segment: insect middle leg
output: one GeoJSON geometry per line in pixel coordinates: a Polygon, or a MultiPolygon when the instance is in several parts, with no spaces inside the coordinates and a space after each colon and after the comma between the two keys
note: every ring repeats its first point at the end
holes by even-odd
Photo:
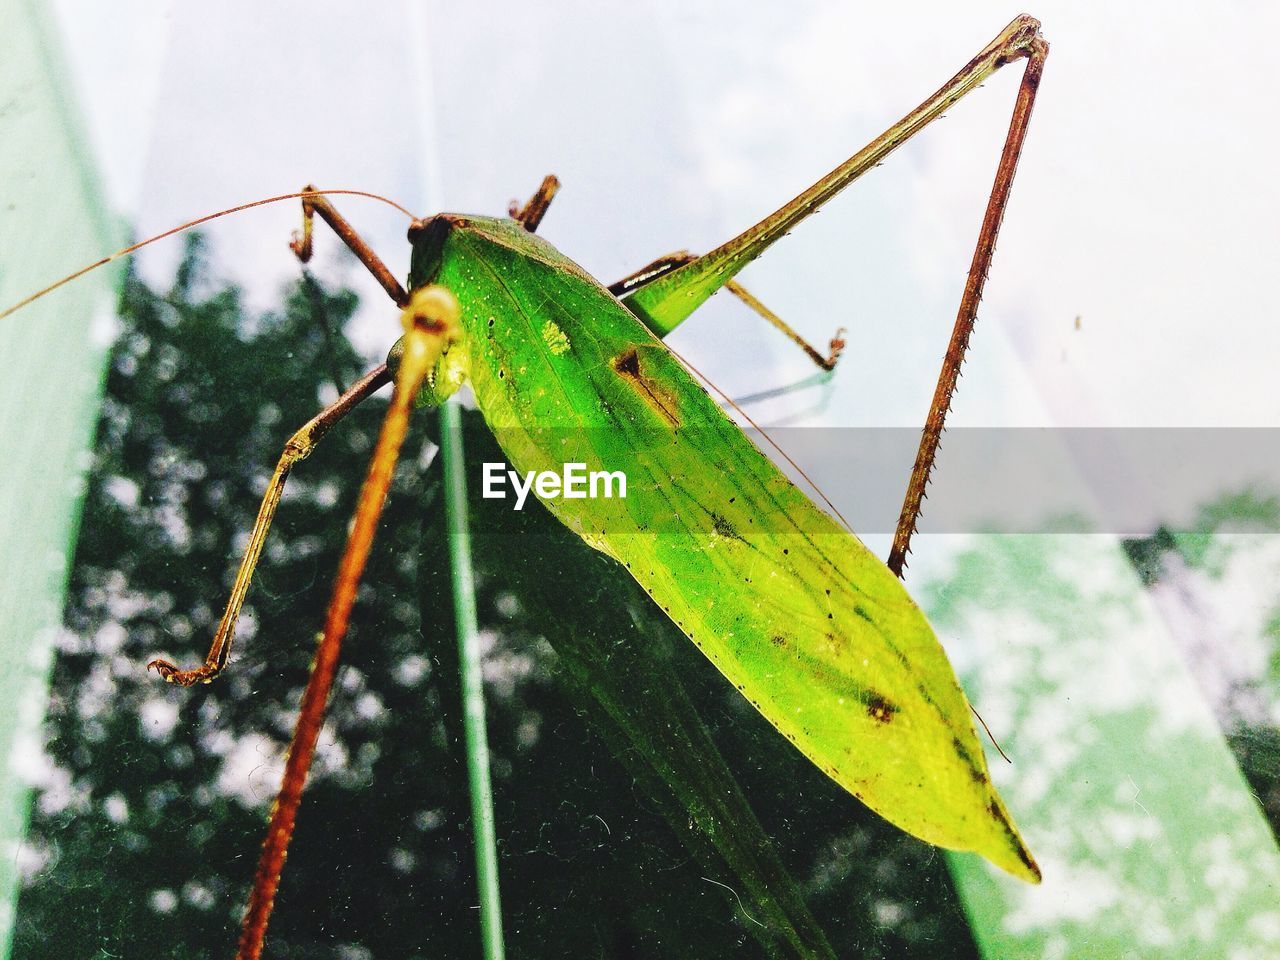
{"type": "Polygon", "coordinates": [[[537,190],[527,203],[521,206],[515,200],[509,205],[508,214],[531,233],[535,233],[560,187],[560,182],[555,174],[545,176],[537,190]]]}
{"type": "Polygon", "coordinates": [[[395,388],[366,474],[339,567],[287,757],[281,787],[274,804],[242,926],[236,960],[259,960],[279,881],[337,666],[340,650],[399,455],[406,435],[411,411],[420,386],[446,346],[457,336],[460,309],[453,295],[439,286],[417,290],[404,310],[405,344],[395,379],[395,388]]]}
{"type": "MultiPolygon", "coordinates": [[[[734,279],[724,283],[726,289],[759,316],[777,329],[806,353],[816,366],[827,372],[833,371],[846,344],[844,338],[845,328],[839,328],[829,342],[828,351],[824,354],[806,340],[803,336],[734,279]]],[[[659,258],[609,286],[609,291],[622,299],[646,284],[657,280],[677,268],[696,261],[698,256],[688,251],[677,251],[659,258]]],[[[655,330],[656,335],[663,336],[670,330],[660,332],[655,330]]]]}

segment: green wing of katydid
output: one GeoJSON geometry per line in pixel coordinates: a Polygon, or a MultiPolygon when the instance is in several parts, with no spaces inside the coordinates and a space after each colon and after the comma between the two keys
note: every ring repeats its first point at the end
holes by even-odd
{"type": "Polygon", "coordinates": [[[813,504],[738,428],[653,335],[613,297],[549,245],[504,221],[467,218],[415,259],[414,283],[430,279],[454,288],[464,306],[466,364],[479,407],[515,469],[560,471],[566,461],[627,475],[626,499],[547,499],[546,506],[589,544],[616,558],[737,689],[808,758],[855,796],[899,827],[939,846],[978,852],[1016,876],[1035,882],[1040,874],[992,784],[964,695],[934,631],[896,577],[854,537],[813,504]]]}

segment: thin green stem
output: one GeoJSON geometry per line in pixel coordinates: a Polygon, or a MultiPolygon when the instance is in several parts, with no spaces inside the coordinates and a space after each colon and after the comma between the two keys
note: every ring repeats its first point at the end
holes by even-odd
{"type": "Polygon", "coordinates": [[[465,469],[460,412],[456,403],[446,403],[441,410],[442,455],[445,478],[445,499],[452,585],[459,647],[465,746],[469,780],[484,960],[503,960],[504,956],[495,823],[493,807],[470,537],[469,533],[465,469]]]}

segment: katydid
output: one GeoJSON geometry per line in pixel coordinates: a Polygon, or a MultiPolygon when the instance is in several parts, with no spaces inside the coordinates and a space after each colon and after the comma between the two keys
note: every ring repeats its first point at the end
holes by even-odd
{"type": "Polygon", "coordinates": [[[228,663],[235,623],[288,473],[347,411],[390,381],[396,386],[343,558],[245,919],[239,957],[258,958],[349,615],[413,403],[443,403],[465,383],[515,471],[559,471],[570,463],[627,476],[628,497],[604,499],[543,498],[548,510],[589,544],[617,561],[759,712],[840,786],[901,828],[940,847],[978,852],[1013,875],[1035,883],[1041,874],[992,784],[966,701],[943,649],[899,580],[990,263],[1048,49],[1034,18],[1018,17],[946,84],[871,143],[772,215],[706,255],[671,254],[607,288],[535,233],[559,185],[549,177],[530,202],[506,218],[442,214],[412,221],[412,264],[406,291],[328,200],[324,190],[302,190],[303,231],[292,247],[303,261],[310,257],[314,215],[329,223],[402,309],[406,332],[387,360],[291,438],[269,485],[227,608],[204,665],[188,671],[160,659],[151,663],[166,680],[184,686],[212,680],[228,663]],[[802,344],[819,365],[830,370],[840,352],[838,336],[827,355],[811,348],[736,283],[735,276],[764,250],[1008,62],[1027,61],[956,320],[911,477],[887,566],[872,556],[855,535],[818,507],[749,440],[660,339],[724,286],[802,344]]]}

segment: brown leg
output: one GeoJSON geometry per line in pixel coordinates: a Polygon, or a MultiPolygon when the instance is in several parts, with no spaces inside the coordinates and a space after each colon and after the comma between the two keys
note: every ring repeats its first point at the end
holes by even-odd
{"type": "MultiPolygon", "coordinates": [[[[827,354],[823,354],[806,340],[793,328],[735,280],[729,280],[724,287],[750,309],[781,332],[805,352],[818,367],[828,372],[833,370],[846,344],[843,338],[844,328],[839,328],[829,342],[827,354]]],[[[620,298],[661,277],[678,267],[697,260],[697,256],[688,251],[678,251],[659,258],[608,287],[610,292],[620,298]]]]}
{"type": "MultiPolygon", "coordinates": [[[[391,380],[384,363],[365,376],[336,401],[296,432],[286,444],[263,499],[225,611],[204,664],[192,670],[183,670],[167,660],[157,659],[148,663],[168,682],[184,686],[213,680],[226,667],[232,645],[235,626],[288,475],[295,464],[306,457],[327,431],[367,397],[391,380]]],[[[388,268],[324,196],[311,193],[314,188],[309,185],[302,191],[303,225],[289,246],[305,265],[313,253],[313,216],[318,213],[371,272],[396,303],[403,308],[409,297],[388,268]]],[[[304,268],[304,282],[314,303],[319,297],[308,272],[304,268]]]]}
{"type": "Polygon", "coordinates": [[[1037,92],[1048,50],[1047,44],[1037,36],[1026,53],[1027,62],[975,249],[952,334],[943,361],[938,381],[907,488],[887,565],[898,576],[902,575],[912,535],[915,531],[949,408],[956,389],[959,373],[973,329],[979,304],[1037,92]]]}
{"type": "Polygon", "coordinates": [[[242,928],[236,960],[259,960],[262,947],[305,782],[323,720],[343,638],[407,428],[409,417],[422,380],[435,364],[445,344],[456,335],[459,310],[456,299],[440,286],[417,290],[405,311],[405,347],[395,381],[395,392],[382,427],[359,498],[350,534],[339,565],[332,596],[300,709],[300,715],[288,753],[282,785],[275,801],[242,928]]]}
{"type": "Polygon", "coordinates": [[[552,200],[560,188],[560,183],[556,175],[547,175],[543,180],[538,189],[528,202],[522,208],[514,201],[509,205],[508,214],[518,222],[529,232],[536,232],[552,200]]]}
{"type": "Polygon", "coordinates": [[[404,307],[408,300],[408,295],[390,270],[359,235],[345,218],[341,216],[325,196],[318,194],[308,194],[315,188],[309,184],[303,191],[303,230],[295,233],[289,246],[304,264],[309,262],[312,254],[313,226],[314,215],[318,213],[339,237],[375,277],[397,306],[404,307]]]}
{"type": "Polygon", "coordinates": [[[391,380],[387,367],[384,363],[366,375],[337,400],[295,433],[286,444],[264,496],[225,611],[204,664],[192,670],[181,670],[169,661],[157,658],[147,665],[148,670],[153,668],[168,682],[183,686],[212,681],[228,663],[234,635],[235,626],[288,476],[294,465],[308,456],[325,433],[360,403],[391,380]]]}
{"type": "Polygon", "coordinates": [[[843,338],[846,328],[839,328],[829,342],[827,355],[823,355],[812,345],[735,280],[726,282],[725,288],[760,316],[780,331],[805,352],[816,366],[827,372],[833,371],[846,344],[843,338]]]}

